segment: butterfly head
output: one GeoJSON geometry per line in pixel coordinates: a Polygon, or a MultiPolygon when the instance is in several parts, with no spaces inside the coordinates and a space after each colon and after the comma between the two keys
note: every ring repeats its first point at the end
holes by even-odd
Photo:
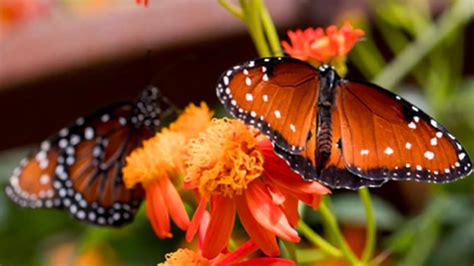
{"type": "Polygon", "coordinates": [[[164,118],[166,118],[174,114],[176,109],[174,105],[166,98],[163,96],[157,87],[150,85],[143,90],[138,99],[136,103],[134,112],[135,116],[134,122],[136,127],[143,127],[158,128],[161,124],[164,118]]]}

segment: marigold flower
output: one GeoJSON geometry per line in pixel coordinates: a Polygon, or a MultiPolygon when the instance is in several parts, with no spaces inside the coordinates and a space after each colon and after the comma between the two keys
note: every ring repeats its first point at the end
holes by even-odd
{"type": "Polygon", "coordinates": [[[183,133],[186,137],[188,139],[196,137],[198,133],[206,129],[210,123],[213,116],[213,112],[209,108],[204,102],[201,102],[199,106],[197,106],[192,103],[187,106],[182,114],[178,118],[176,121],[170,124],[169,128],[171,131],[183,133]]]}
{"type": "Polygon", "coordinates": [[[320,195],[330,192],[327,188],[316,182],[307,182],[290,170],[286,163],[267,148],[272,146],[269,141],[255,130],[247,127],[241,122],[237,120],[219,119],[212,122],[210,126],[195,139],[191,140],[188,152],[190,157],[187,163],[185,183],[186,187],[198,190],[202,197],[189,227],[186,237],[188,241],[192,239],[202,223],[208,201],[210,201],[210,220],[206,222],[206,229],[202,241],[202,252],[204,257],[213,258],[225,249],[232,231],[236,214],[238,215],[243,226],[251,238],[266,255],[275,256],[279,254],[279,250],[276,240],[276,236],[291,242],[298,242],[300,239],[294,227],[298,221],[297,202],[298,198],[316,207],[320,195]],[[280,186],[289,180],[293,183],[280,186]]]}
{"type": "Polygon", "coordinates": [[[355,29],[348,21],[339,29],[339,31],[335,25],[328,26],[325,31],[321,28],[308,28],[305,30],[288,31],[288,36],[290,39],[290,43],[282,40],[282,45],[285,51],[291,56],[302,60],[307,61],[316,66],[325,63],[335,66],[340,74],[345,74],[345,66],[344,61],[347,54],[353,47],[355,43],[360,37],[364,36],[364,32],[359,29],[355,29]]]}
{"type": "Polygon", "coordinates": [[[219,254],[219,256],[213,259],[208,259],[204,257],[198,252],[187,249],[179,249],[175,252],[165,255],[166,261],[157,265],[162,266],[208,266],[241,265],[259,265],[266,266],[264,265],[281,266],[291,266],[295,265],[292,261],[280,258],[253,258],[243,262],[238,262],[257,250],[256,246],[252,241],[248,241],[236,250],[227,254],[219,254]]]}
{"type": "Polygon", "coordinates": [[[144,187],[146,195],[146,211],[155,232],[160,238],[172,237],[169,219],[171,218],[180,229],[186,230],[189,224],[189,219],[184,207],[184,205],[174,184],[181,183],[184,170],[184,163],[187,157],[187,143],[189,138],[196,135],[198,131],[206,127],[210,122],[212,114],[204,102],[199,108],[192,104],[186,108],[177,121],[170,125],[169,129],[164,129],[152,138],[143,142],[143,147],[135,150],[126,158],[126,165],[123,170],[124,177],[124,181],[127,187],[131,188],[140,183],[144,187]],[[192,120],[193,126],[189,125],[192,120]]]}

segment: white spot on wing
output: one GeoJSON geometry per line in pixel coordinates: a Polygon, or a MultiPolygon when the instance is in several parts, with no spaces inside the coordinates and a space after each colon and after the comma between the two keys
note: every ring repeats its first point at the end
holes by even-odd
{"type": "Polygon", "coordinates": [[[464,153],[460,153],[458,156],[459,160],[463,160],[465,158],[466,154],[464,153]]]}
{"type": "Polygon", "coordinates": [[[424,155],[428,160],[432,160],[434,157],[435,156],[433,152],[429,151],[426,151],[424,154],[424,155]]]}
{"type": "Polygon", "coordinates": [[[443,133],[438,131],[436,134],[436,136],[437,138],[441,138],[443,135],[443,133]]]}
{"type": "Polygon", "coordinates": [[[88,140],[92,139],[94,136],[94,132],[93,128],[89,127],[87,127],[84,132],[84,137],[88,140]]]}
{"type": "Polygon", "coordinates": [[[437,144],[437,139],[438,138],[434,137],[430,140],[430,142],[432,146],[436,146],[437,144]]]}
{"type": "Polygon", "coordinates": [[[268,94],[267,96],[266,94],[262,96],[264,102],[268,102],[268,94]]]}
{"type": "Polygon", "coordinates": [[[393,149],[391,147],[387,147],[384,152],[385,154],[389,155],[393,154],[393,149]]]}
{"type": "Polygon", "coordinates": [[[246,93],[246,97],[245,95],[247,101],[253,101],[253,95],[250,93],[246,93]]]}
{"type": "Polygon", "coordinates": [[[296,129],[295,125],[291,124],[290,123],[290,128],[292,132],[296,132],[296,129]]]}
{"type": "Polygon", "coordinates": [[[275,110],[274,113],[275,117],[279,119],[280,117],[281,119],[281,114],[279,110],[275,110]]]}
{"type": "Polygon", "coordinates": [[[410,122],[408,125],[409,128],[416,129],[416,124],[414,122],[410,122]]]}
{"type": "Polygon", "coordinates": [[[367,149],[363,149],[365,150],[361,150],[360,153],[362,155],[368,155],[369,154],[369,150],[367,149]]]}
{"type": "Polygon", "coordinates": [[[245,82],[247,86],[251,86],[252,82],[252,80],[248,77],[246,77],[245,82]]]}
{"type": "Polygon", "coordinates": [[[414,116],[413,119],[416,123],[418,123],[420,119],[418,116],[414,116]]]}
{"type": "Polygon", "coordinates": [[[406,141],[405,148],[409,150],[410,148],[411,150],[412,144],[408,142],[407,142],[406,141]]]}

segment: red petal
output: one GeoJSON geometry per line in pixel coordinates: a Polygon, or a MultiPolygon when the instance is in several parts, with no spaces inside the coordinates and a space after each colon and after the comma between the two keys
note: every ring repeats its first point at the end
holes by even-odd
{"type": "Polygon", "coordinates": [[[185,230],[188,228],[190,222],[183,203],[180,196],[176,190],[174,186],[168,178],[165,177],[160,179],[160,184],[161,192],[163,193],[163,197],[166,203],[166,205],[171,217],[175,223],[180,229],[185,230]]]}
{"type": "Polygon", "coordinates": [[[250,240],[243,244],[236,250],[230,253],[222,260],[218,262],[215,266],[220,266],[231,265],[231,264],[239,261],[247,257],[253,253],[254,252],[258,250],[258,246],[256,245],[254,241],[250,240]]]}
{"type": "Polygon", "coordinates": [[[289,224],[288,220],[283,212],[281,207],[275,204],[266,190],[264,184],[259,180],[255,180],[249,184],[247,189],[245,192],[245,196],[249,209],[253,216],[262,226],[271,231],[283,239],[289,241],[298,242],[300,239],[296,230],[289,224]]]}
{"type": "Polygon", "coordinates": [[[225,197],[219,196],[215,196],[216,200],[214,201],[216,205],[211,211],[211,218],[203,245],[202,253],[203,257],[211,259],[217,256],[227,245],[233,229],[235,217],[235,213],[236,213],[234,200],[225,197]]]}
{"type": "Polygon", "coordinates": [[[210,215],[208,211],[204,211],[203,215],[202,216],[199,228],[198,243],[199,248],[202,249],[204,240],[206,235],[207,230],[209,226],[210,219],[210,215]]]}
{"type": "Polygon", "coordinates": [[[172,237],[172,235],[170,232],[170,227],[169,216],[164,199],[161,193],[158,182],[147,185],[146,190],[146,212],[148,217],[157,236],[161,238],[172,237]]]}
{"type": "Polygon", "coordinates": [[[255,219],[251,213],[243,195],[236,198],[236,204],[240,220],[243,226],[248,234],[251,238],[266,255],[271,256],[278,256],[280,252],[276,239],[275,234],[267,230],[258,223],[255,219]]]}
{"type": "Polygon", "coordinates": [[[254,258],[243,262],[234,264],[232,265],[241,266],[292,266],[297,265],[292,261],[287,259],[277,258],[254,258]]]}
{"type": "Polygon", "coordinates": [[[258,148],[264,156],[264,174],[269,180],[273,182],[277,185],[285,188],[290,191],[301,193],[308,193],[312,194],[315,193],[324,195],[330,193],[330,190],[318,182],[316,181],[309,182],[304,180],[302,177],[291,170],[284,160],[277,156],[274,151],[270,141],[268,140],[258,141],[258,148]]]}
{"type": "Polygon", "coordinates": [[[190,223],[190,224],[186,233],[186,240],[189,242],[193,239],[199,228],[203,213],[205,212],[207,201],[205,197],[202,197],[190,223]]]}
{"type": "Polygon", "coordinates": [[[282,205],[285,200],[285,196],[282,192],[282,191],[277,188],[279,187],[277,187],[270,183],[271,184],[267,184],[267,189],[272,198],[273,202],[278,205],[282,205]]]}
{"type": "Polygon", "coordinates": [[[285,201],[283,204],[283,210],[285,214],[288,219],[290,224],[295,228],[298,223],[299,219],[298,206],[298,199],[295,198],[291,196],[287,196],[285,201]]]}

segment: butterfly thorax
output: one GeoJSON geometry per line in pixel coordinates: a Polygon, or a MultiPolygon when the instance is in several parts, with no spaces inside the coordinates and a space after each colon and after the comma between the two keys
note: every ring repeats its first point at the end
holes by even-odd
{"type": "Polygon", "coordinates": [[[147,127],[148,128],[155,129],[159,127],[161,123],[161,119],[166,111],[170,109],[170,105],[161,95],[158,89],[153,86],[148,86],[142,93],[136,103],[133,112],[134,115],[131,117],[131,121],[135,126],[137,128],[147,127]]]}
{"type": "Polygon", "coordinates": [[[323,65],[318,68],[320,75],[320,91],[318,97],[318,114],[316,118],[316,123],[317,147],[315,151],[315,157],[317,161],[316,165],[318,174],[324,167],[331,153],[332,143],[332,124],[331,116],[335,101],[336,85],[340,78],[332,67],[327,65],[323,65]]]}

